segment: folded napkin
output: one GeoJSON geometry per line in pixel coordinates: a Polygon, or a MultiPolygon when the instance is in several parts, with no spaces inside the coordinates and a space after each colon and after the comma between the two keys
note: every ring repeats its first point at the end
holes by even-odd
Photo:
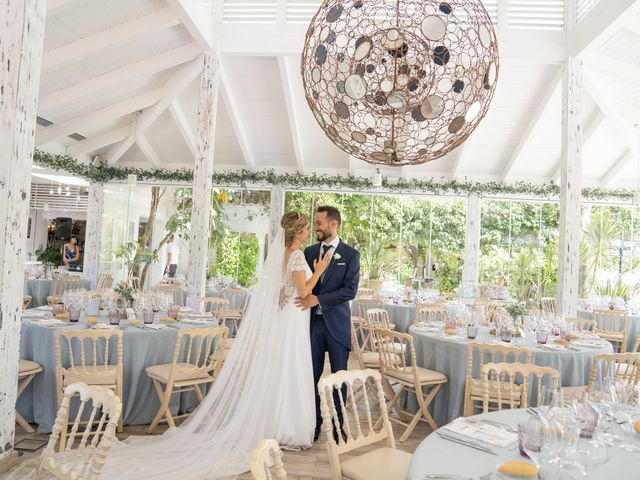
{"type": "Polygon", "coordinates": [[[443,430],[471,438],[482,443],[486,443],[501,448],[505,448],[517,441],[517,434],[506,430],[497,426],[483,423],[478,420],[472,420],[460,418],[441,428],[443,430]]]}
{"type": "Polygon", "coordinates": [[[67,322],[64,322],[60,320],[54,319],[46,319],[42,318],[44,319],[33,319],[29,320],[29,323],[34,325],[49,326],[56,326],[67,325],[67,322]]]}
{"type": "Polygon", "coordinates": [[[212,323],[212,319],[208,321],[209,320],[194,318],[184,318],[181,323],[191,324],[202,325],[211,325],[212,323]]]}
{"type": "Polygon", "coordinates": [[[211,313],[188,313],[187,315],[186,313],[186,318],[195,318],[208,319],[212,319],[213,317],[211,313]]]}
{"type": "Polygon", "coordinates": [[[93,325],[92,324],[91,328],[101,330],[107,330],[118,329],[119,327],[118,325],[114,325],[103,323],[97,323],[93,325]]]}
{"type": "Polygon", "coordinates": [[[508,461],[501,464],[498,468],[498,472],[504,475],[517,478],[530,478],[534,479],[537,478],[538,468],[533,464],[521,461],[508,461]]]}
{"type": "Polygon", "coordinates": [[[37,310],[52,311],[53,309],[53,307],[48,305],[44,305],[37,307],[33,310],[37,310]]]}
{"type": "Polygon", "coordinates": [[[156,324],[147,324],[143,327],[146,328],[158,331],[168,330],[172,329],[171,328],[164,325],[156,324]]]}
{"type": "Polygon", "coordinates": [[[23,312],[22,315],[23,318],[49,318],[49,314],[50,313],[41,311],[37,312],[32,311],[30,312],[23,312]]]}
{"type": "Polygon", "coordinates": [[[542,349],[550,351],[561,351],[565,350],[565,346],[556,344],[552,344],[546,343],[548,344],[540,345],[542,349]]]}

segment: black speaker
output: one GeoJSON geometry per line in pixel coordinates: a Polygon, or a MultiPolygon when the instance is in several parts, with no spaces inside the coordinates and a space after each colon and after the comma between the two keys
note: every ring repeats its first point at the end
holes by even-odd
{"type": "Polygon", "coordinates": [[[72,218],[60,217],[55,220],[56,224],[55,231],[55,240],[60,240],[67,241],[71,238],[72,224],[72,218]]]}

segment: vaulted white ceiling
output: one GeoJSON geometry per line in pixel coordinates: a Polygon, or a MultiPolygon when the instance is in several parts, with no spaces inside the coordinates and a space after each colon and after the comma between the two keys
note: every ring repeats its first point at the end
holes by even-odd
{"type": "MultiPolygon", "coordinates": [[[[561,66],[569,51],[577,52],[584,59],[583,126],[583,175],[585,185],[637,188],[640,177],[640,0],[577,0],[577,25],[567,20],[574,8],[561,0],[488,0],[484,2],[496,25],[500,44],[501,65],[496,93],[487,116],[465,144],[443,158],[418,166],[384,169],[385,175],[411,177],[445,177],[513,181],[524,179],[544,182],[557,178],[560,160],[561,100],[561,66]]],[[[35,145],[50,151],[70,153],[85,162],[99,154],[114,165],[187,167],[193,164],[199,83],[199,56],[211,39],[203,37],[202,14],[209,10],[203,0],[49,0],[35,145]]],[[[243,168],[370,175],[375,167],[350,157],[332,144],[324,135],[307,106],[302,89],[299,58],[308,21],[320,4],[320,0],[225,0],[222,24],[215,26],[221,57],[221,84],[217,117],[214,161],[216,170],[243,168]]]]}

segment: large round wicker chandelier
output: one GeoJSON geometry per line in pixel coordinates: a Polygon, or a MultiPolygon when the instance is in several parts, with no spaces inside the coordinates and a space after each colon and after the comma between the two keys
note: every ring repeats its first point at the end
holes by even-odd
{"type": "Polygon", "coordinates": [[[462,143],[476,127],[486,113],[495,90],[499,66],[496,36],[490,17],[479,0],[452,0],[445,2],[426,0],[325,0],[311,22],[306,35],[301,66],[305,95],[316,119],[328,137],[340,148],[353,156],[371,163],[398,166],[423,163],[443,156],[462,143]]]}

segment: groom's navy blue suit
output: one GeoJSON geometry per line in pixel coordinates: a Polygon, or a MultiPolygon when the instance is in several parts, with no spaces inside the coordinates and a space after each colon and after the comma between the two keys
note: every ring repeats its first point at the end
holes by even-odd
{"type": "MultiPolygon", "coordinates": [[[[348,358],[351,347],[351,314],[349,302],[356,297],[359,283],[360,255],[358,251],[340,241],[326,270],[323,278],[315,286],[312,293],[318,297],[322,312],[318,314],[318,307],[312,307],[311,312],[310,334],[314,380],[316,391],[316,423],[318,427],[322,422],[317,385],[324,370],[325,352],[329,353],[330,364],[332,373],[347,369],[348,358]]],[[[313,262],[320,257],[321,242],[305,249],[304,253],[307,263],[313,271],[313,262]]]]}

